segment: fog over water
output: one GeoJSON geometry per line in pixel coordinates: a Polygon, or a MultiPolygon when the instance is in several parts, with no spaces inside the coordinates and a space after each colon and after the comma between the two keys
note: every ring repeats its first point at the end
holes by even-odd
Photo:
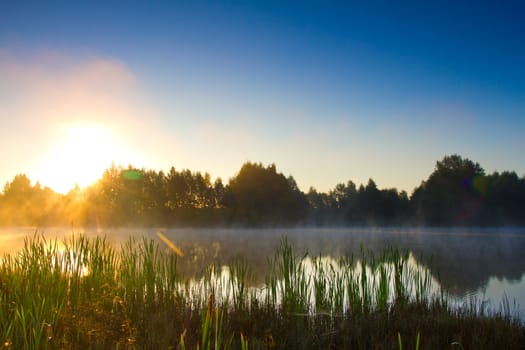
{"type": "Polygon", "coordinates": [[[178,265],[182,272],[189,276],[201,274],[206,266],[213,263],[219,266],[228,264],[237,256],[244,257],[254,274],[254,283],[262,283],[268,267],[268,260],[273,257],[282,238],[287,237],[297,255],[323,256],[335,258],[353,256],[359,258],[361,245],[378,257],[385,248],[396,248],[403,252],[410,252],[419,264],[430,269],[432,274],[453,297],[464,298],[474,297],[490,302],[496,308],[505,296],[519,308],[522,318],[525,310],[525,228],[477,229],[452,228],[300,228],[266,229],[203,229],[187,228],[169,229],[147,228],[106,229],[102,231],[94,229],[46,228],[23,227],[23,228],[0,228],[0,253],[14,253],[23,246],[24,238],[33,236],[35,232],[42,233],[49,239],[69,237],[74,234],[83,233],[88,236],[105,235],[116,248],[131,237],[158,240],[161,247],[168,249],[155,233],[160,231],[184,252],[184,257],[179,258],[178,265]]]}

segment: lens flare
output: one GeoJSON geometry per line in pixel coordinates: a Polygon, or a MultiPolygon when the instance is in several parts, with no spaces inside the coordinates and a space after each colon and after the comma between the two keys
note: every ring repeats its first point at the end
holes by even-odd
{"type": "Polygon", "coordinates": [[[487,177],[482,175],[477,175],[479,176],[475,176],[472,180],[472,188],[485,197],[488,195],[489,189],[489,181],[487,177]]]}
{"type": "Polygon", "coordinates": [[[159,231],[158,230],[157,235],[170,249],[171,249],[178,255],[181,257],[185,256],[184,255],[182,251],[174,244],[163,234],[159,231]]]}

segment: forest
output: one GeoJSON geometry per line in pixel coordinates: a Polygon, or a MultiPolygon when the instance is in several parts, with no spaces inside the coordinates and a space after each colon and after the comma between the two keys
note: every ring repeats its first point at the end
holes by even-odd
{"type": "Polygon", "coordinates": [[[311,187],[306,193],[300,190],[292,176],[286,176],[279,172],[274,164],[266,166],[260,163],[248,162],[226,184],[219,178],[212,182],[210,174],[186,170],[178,170],[173,167],[167,172],[133,167],[112,166],[104,172],[99,180],[84,190],[76,187],[64,195],[37,183],[33,185],[25,174],[16,175],[12,181],[6,183],[0,196],[0,226],[60,226],[87,227],[158,226],[182,227],[219,226],[233,227],[322,226],[376,225],[381,226],[520,226],[525,224],[525,177],[520,177],[513,171],[496,172],[489,174],[477,163],[457,155],[449,155],[436,162],[434,170],[410,195],[395,188],[380,189],[371,178],[366,185],[357,185],[351,181],[338,184],[329,192],[320,192],[311,187]]]}

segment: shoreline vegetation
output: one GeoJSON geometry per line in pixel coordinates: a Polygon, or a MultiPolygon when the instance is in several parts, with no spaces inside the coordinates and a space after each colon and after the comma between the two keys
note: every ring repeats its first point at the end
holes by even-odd
{"type": "Polygon", "coordinates": [[[201,274],[190,276],[181,274],[178,254],[154,240],[131,238],[116,249],[103,237],[88,238],[82,235],[48,241],[42,236],[36,234],[25,239],[24,247],[17,254],[5,254],[0,259],[0,345],[7,349],[303,349],[488,349],[493,348],[522,349],[525,343],[525,326],[513,313],[513,308],[507,300],[502,300],[499,310],[489,310],[483,302],[472,299],[458,305],[448,300],[446,292],[437,288],[428,270],[418,268],[411,264],[408,254],[389,248],[379,254],[373,254],[362,245],[359,254],[328,263],[320,257],[298,254],[284,237],[268,264],[268,271],[263,285],[253,283],[252,268],[241,255],[233,259],[226,266],[202,266],[201,274]]]}
{"type": "Polygon", "coordinates": [[[311,187],[307,192],[300,191],[293,177],[280,174],[274,165],[265,166],[260,163],[245,163],[237,174],[224,184],[220,178],[212,182],[209,174],[172,168],[167,172],[127,167],[113,166],[105,171],[100,179],[85,189],[75,188],[65,195],[59,194],[37,182],[34,186],[26,175],[16,175],[11,182],[6,183],[0,196],[0,226],[34,226],[43,227],[62,226],[87,227],[266,227],[315,226],[319,227],[342,226],[403,226],[468,227],[525,226],[525,178],[511,171],[487,174],[479,164],[458,155],[450,155],[437,162],[434,171],[411,194],[395,189],[380,189],[371,178],[366,185],[358,186],[351,181],[338,184],[325,194],[311,187]]]}

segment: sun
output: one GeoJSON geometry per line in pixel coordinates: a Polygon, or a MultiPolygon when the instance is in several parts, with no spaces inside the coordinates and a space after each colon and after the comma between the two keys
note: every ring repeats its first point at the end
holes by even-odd
{"type": "Polygon", "coordinates": [[[100,125],[92,124],[72,124],[60,127],[59,136],[45,157],[37,175],[37,180],[57,192],[65,194],[77,185],[82,188],[90,185],[102,176],[104,170],[110,167],[113,162],[118,163],[124,162],[129,158],[119,141],[114,133],[100,125]]]}

